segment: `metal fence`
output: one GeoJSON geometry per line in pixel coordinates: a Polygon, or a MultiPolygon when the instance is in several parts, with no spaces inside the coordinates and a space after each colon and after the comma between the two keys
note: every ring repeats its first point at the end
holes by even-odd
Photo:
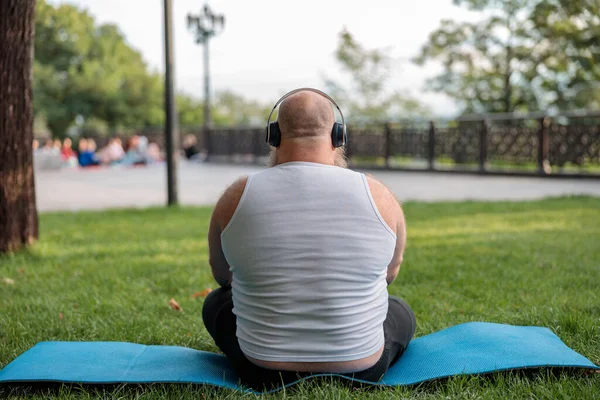
{"type": "MultiPolygon", "coordinates": [[[[348,127],[349,137],[346,153],[352,166],[439,171],[468,171],[482,173],[506,173],[544,175],[583,175],[600,177],[600,115],[587,114],[583,116],[563,114],[558,116],[528,116],[520,117],[494,116],[445,121],[383,123],[348,127]]],[[[208,137],[208,151],[210,156],[222,156],[247,155],[243,160],[261,160],[270,151],[264,140],[264,128],[228,128],[211,130],[208,137]]]]}
{"type": "MultiPolygon", "coordinates": [[[[348,126],[349,138],[346,153],[351,166],[356,167],[407,170],[475,172],[485,174],[510,174],[556,176],[590,176],[600,178],[600,113],[554,115],[530,114],[522,116],[502,115],[472,116],[454,120],[420,121],[405,121],[348,126]]],[[[198,148],[207,148],[210,160],[224,160],[229,162],[264,163],[270,148],[265,142],[265,127],[212,128],[206,136],[199,128],[180,128],[181,139],[190,133],[198,138],[198,148]]],[[[137,132],[162,145],[164,140],[163,130],[145,130],[137,132]]]]}

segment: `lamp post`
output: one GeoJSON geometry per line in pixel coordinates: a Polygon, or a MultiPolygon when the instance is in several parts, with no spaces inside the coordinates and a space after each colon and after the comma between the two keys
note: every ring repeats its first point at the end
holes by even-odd
{"type": "Polygon", "coordinates": [[[174,65],[172,35],[172,0],[164,0],[164,29],[165,63],[165,112],[166,116],[165,121],[165,137],[167,169],[167,190],[168,198],[167,202],[169,206],[178,205],[177,176],[177,163],[179,143],[179,133],[177,129],[177,122],[176,105],[174,99],[174,92],[173,73],[174,65]]]}
{"type": "Polygon", "coordinates": [[[212,122],[210,112],[210,88],[209,65],[209,39],[221,32],[224,28],[225,22],[225,18],[223,14],[218,15],[213,12],[208,5],[204,5],[202,13],[195,15],[188,13],[187,18],[188,27],[194,34],[196,43],[204,46],[204,110],[203,133],[203,144],[205,152],[209,156],[210,143],[209,132],[212,122]]]}

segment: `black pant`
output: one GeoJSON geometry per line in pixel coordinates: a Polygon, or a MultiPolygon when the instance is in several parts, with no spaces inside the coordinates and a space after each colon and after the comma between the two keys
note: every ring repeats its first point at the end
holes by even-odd
{"type": "MultiPolygon", "coordinates": [[[[258,391],[272,389],[295,381],[312,373],[303,372],[281,371],[267,369],[253,364],[245,355],[241,349],[236,334],[236,317],[233,311],[232,291],[230,287],[216,289],[209,294],[205,300],[202,313],[205,326],[219,348],[228,358],[242,383],[258,391]]],[[[385,345],[381,357],[376,364],[366,370],[342,375],[365,381],[374,382],[379,381],[388,369],[402,354],[408,345],[414,334],[416,326],[416,322],[414,314],[408,305],[400,299],[389,296],[388,312],[383,326],[385,339],[385,345]]]]}

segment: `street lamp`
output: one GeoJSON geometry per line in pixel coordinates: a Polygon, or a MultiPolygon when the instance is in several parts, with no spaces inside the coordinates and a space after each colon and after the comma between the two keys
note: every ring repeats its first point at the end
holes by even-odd
{"type": "Polygon", "coordinates": [[[165,58],[165,135],[167,170],[167,201],[169,206],[178,205],[177,174],[177,163],[179,150],[179,134],[177,126],[177,115],[174,91],[174,66],[172,30],[172,0],[164,0],[164,36],[165,58]]]}
{"type": "Polygon", "coordinates": [[[211,125],[210,106],[210,91],[209,68],[209,39],[215,36],[224,29],[225,22],[225,18],[223,14],[218,15],[213,12],[208,5],[204,5],[202,13],[195,15],[188,13],[187,18],[188,27],[194,35],[196,43],[204,46],[204,119],[203,124],[204,148],[208,157],[209,145],[209,130],[211,125]]]}

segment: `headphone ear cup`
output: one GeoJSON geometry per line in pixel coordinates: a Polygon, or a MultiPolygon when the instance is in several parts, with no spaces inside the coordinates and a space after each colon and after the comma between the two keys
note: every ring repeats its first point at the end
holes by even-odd
{"type": "Polygon", "coordinates": [[[335,122],[332,131],[332,145],[336,148],[344,146],[344,145],[346,141],[346,136],[345,132],[344,127],[341,123],[335,122]]]}
{"type": "Polygon", "coordinates": [[[269,144],[270,145],[274,147],[279,147],[281,142],[281,132],[277,121],[269,123],[270,136],[268,131],[267,134],[266,140],[269,144]]]}

